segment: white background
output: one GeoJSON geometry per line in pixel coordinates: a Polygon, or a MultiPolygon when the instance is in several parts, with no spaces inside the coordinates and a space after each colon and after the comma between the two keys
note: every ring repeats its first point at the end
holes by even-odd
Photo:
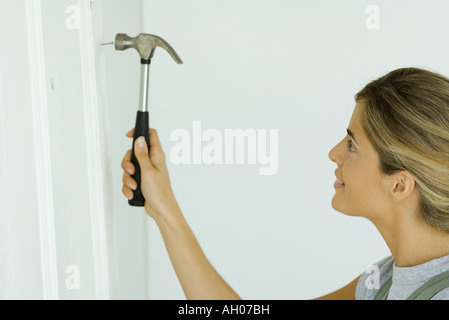
{"type": "MultiPolygon", "coordinates": [[[[308,299],[336,290],[364,272],[366,266],[388,255],[389,251],[375,227],[364,219],[345,216],[331,208],[335,165],[328,158],[329,150],[344,137],[355,104],[353,96],[368,82],[400,67],[421,67],[449,75],[447,35],[449,8],[448,1],[321,1],[190,0],[128,1],[92,1],[94,9],[101,5],[102,29],[98,41],[113,41],[116,33],[128,33],[131,37],[143,32],[157,35],[169,41],[185,63],[178,66],[164,50],[157,49],[151,65],[150,80],[150,125],[158,130],[166,155],[176,143],[170,140],[170,134],[179,127],[192,133],[192,121],[201,121],[203,130],[213,128],[222,132],[226,129],[277,129],[279,133],[278,172],[271,176],[259,176],[259,165],[175,165],[167,158],[173,189],[183,211],[209,260],[243,299],[308,299]],[[379,7],[379,29],[370,29],[365,25],[371,14],[365,11],[370,4],[379,7]]],[[[53,80],[54,92],[49,94],[49,127],[51,156],[54,163],[53,184],[59,288],[60,298],[94,298],[92,250],[94,245],[88,211],[86,155],[83,141],[75,137],[85,134],[85,117],[77,93],[82,91],[77,30],[68,31],[65,25],[67,5],[79,5],[78,1],[42,0],[45,39],[64,39],[64,47],[49,41],[45,42],[48,89],[53,80]],[[81,287],[79,292],[66,292],[64,269],[69,264],[81,266],[81,287]],[[62,143],[68,139],[75,142],[78,152],[62,143]],[[67,77],[65,66],[75,74],[67,77]]],[[[28,57],[26,19],[22,1],[2,1],[2,29],[10,29],[5,39],[22,50],[2,49],[0,88],[0,182],[1,190],[0,259],[0,298],[41,298],[39,239],[35,177],[27,158],[34,145],[24,129],[33,123],[28,107],[31,102],[26,65],[20,63],[28,57]],[[17,189],[31,196],[22,198],[17,189]]],[[[106,137],[104,172],[111,179],[110,194],[104,191],[112,209],[105,214],[114,222],[107,225],[113,234],[114,262],[118,272],[111,272],[112,282],[117,282],[117,292],[110,296],[122,299],[185,299],[156,225],[141,208],[130,207],[121,192],[122,178],[121,160],[132,143],[124,134],[133,127],[138,104],[140,66],[137,53],[132,51],[118,52],[111,46],[100,47],[97,41],[94,49],[105,65],[99,90],[106,107],[99,116],[106,137]]]]}

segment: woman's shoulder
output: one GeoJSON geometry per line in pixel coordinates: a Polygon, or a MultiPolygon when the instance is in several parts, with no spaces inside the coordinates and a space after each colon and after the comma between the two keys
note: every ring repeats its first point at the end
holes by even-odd
{"type": "Polygon", "coordinates": [[[377,293],[380,288],[387,279],[392,275],[393,271],[394,261],[392,256],[390,255],[375,263],[367,266],[364,271],[361,275],[357,284],[355,295],[356,300],[373,300],[377,293]]]}

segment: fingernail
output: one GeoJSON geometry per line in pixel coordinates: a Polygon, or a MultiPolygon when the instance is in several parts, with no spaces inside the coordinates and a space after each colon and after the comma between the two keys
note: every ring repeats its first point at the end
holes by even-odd
{"type": "Polygon", "coordinates": [[[146,143],[144,137],[139,137],[137,141],[139,146],[140,147],[144,147],[146,143]]]}
{"type": "Polygon", "coordinates": [[[134,190],[138,187],[133,183],[128,183],[128,187],[132,189],[133,190],[134,190]]]}
{"type": "Polygon", "coordinates": [[[129,174],[133,174],[133,172],[130,168],[126,168],[126,170],[129,174]]]}
{"type": "Polygon", "coordinates": [[[133,196],[131,195],[126,195],[126,197],[130,200],[132,200],[133,196]]]}

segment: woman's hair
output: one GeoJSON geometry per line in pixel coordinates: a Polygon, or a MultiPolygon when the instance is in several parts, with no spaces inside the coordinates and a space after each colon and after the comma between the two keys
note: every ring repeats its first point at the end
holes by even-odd
{"type": "Polygon", "coordinates": [[[439,230],[449,233],[449,79],[437,73],[417,68],[402,68],[393,71],[369,83],[359,92],[355,96],[356,102],[364,102],[364,107],[362,113],[362,126],[368,138],[380,156],[380,169],[383,174],[390,175],[406,169],[414,178],[420,198],[419,215],[427,224],[439,230]]]}

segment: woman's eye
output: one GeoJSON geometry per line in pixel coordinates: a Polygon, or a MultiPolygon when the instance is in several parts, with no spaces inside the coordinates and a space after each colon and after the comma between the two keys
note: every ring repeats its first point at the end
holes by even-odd
{"type": "Polygon", "coordinates": [[[352,145],[352,140],[348,140],[347,144],[348,142],[348,150],[351,152],[355,152],[355,150],[352,145]]]}

